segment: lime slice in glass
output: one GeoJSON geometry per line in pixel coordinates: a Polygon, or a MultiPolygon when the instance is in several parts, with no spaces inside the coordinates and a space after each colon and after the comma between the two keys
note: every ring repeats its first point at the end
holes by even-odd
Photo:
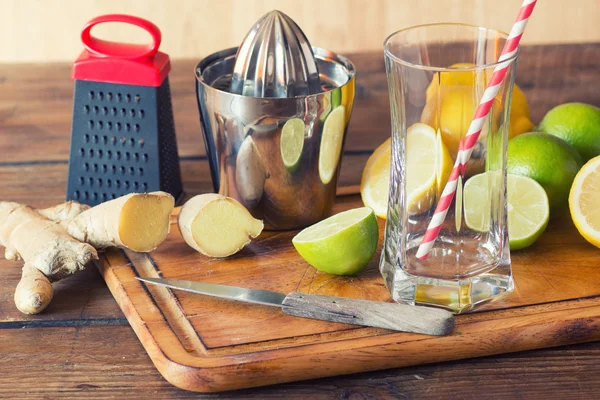
{"type": "Polygon", "coordinates": [[[301,157],[304,144],[304,135],[305,125],[302,119],[294,118],[287,121],[283,127],[280,140],[280,151],[283,163],[288,171],[293,171],[297,167],[301,157]]]}
{"type": "MultiPolygon", "coordinates": [[[[549,220],[549,204],[547,195],[541,185],[531,178],[508,174],[507,179],[507,194],[508,232],[511,250],[518,250],[532,245],[541,235],[545,230],[549,220]]],[[[470,229],[481,232],[488,232],[490,228],[490,219],[492,203],[491,194],[491,188],[500,184],[500,175],[498,171],[490,171],[470,177],[465,184],[463,194],[465,217],[465,223],[470,229]]]]}
{"type": "Polygon", "coordinates": [[[374,211],[366,206],[337,214],[303,230],[292,239],[292,243],[298,252],[306,261],[317,269],[324,272],[337,275],[352,275],[362,270],[369,262],[376,250],[378,241],[378,225],[374,211]]]}
{"type": "Polygon", "coordinates": [[[319,162],[319,175],[323,184],[328,184],[332,179],[336,172],[341,153],[345,127],[345,111],[344,106],[338,106],[330,114],[324,124],[323,129],[320,147],[319,162]]]}

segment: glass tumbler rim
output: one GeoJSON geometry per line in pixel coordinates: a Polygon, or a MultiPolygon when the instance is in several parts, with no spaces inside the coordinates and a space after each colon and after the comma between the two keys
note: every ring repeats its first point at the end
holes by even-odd
{"type": "MultiPolygon", "coordinates": [[[[508,38],[509,34],[500,30],[492,28],[488,28],[473,24],[450,22],[439,22],[433,23],[414,25],[395,31],[386,37],[383,42],[384,54],[395,62],[406,66],[418,69],[437,72],[458,71],[479,71],[494,68],[502,63],[496,61],[490,63],[468,66],[463,66],[454,68],[416,64],[403,59],[394,54],[389,48],[389,44],[392,39],[399,34],[418,29],[430,27],[436,27],[451,26],[477,29],[495,33],[504,39],[508,38]]],[[[521,46],[519,45],[514,55],[502,62],[513,61],[519,56],[521,46]]]]}

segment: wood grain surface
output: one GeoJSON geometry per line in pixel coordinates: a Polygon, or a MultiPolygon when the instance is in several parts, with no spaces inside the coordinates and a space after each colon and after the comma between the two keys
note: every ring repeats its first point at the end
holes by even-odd
{"type": "MultiPolygon", "coordinates": [[[[0,259],[0,397],[11,398],[71,397],[94,398],[254,398],[327,399],[488,397],[495,398],[574,398],[587,399],[600,397],[600,344],[594,343],[351,375],[218,394],[200,395],[177,389],[162,378],[149,358],[96,270],[91,269],[57,284],[55,297],[47,312],[36,316],[23,316],[13,306],[12,295],[20,274],[20,265],[0,259]]],[[[63,200],[65,190],[73,87],[67,64],[42,65],[0,65],[0,197],[41,206],[50,206],[63,200]]],[[[524,89],[531,106],[535,123],[553,106],[567,101],[583,101],[600,106],[600,92],[597,81],[600,61],[600,44],[523,47],[516,82],[524,89]]],[[[389,116],[386,86],[381,53],[350,54],[358,69],[357,103],[351,123],[347,150],[342,167],[343,185],[356,185],[369,152],[389,135],[389,116]]],[[[571,313],[576,323],[562,328],[562,333],[577,342],[587,333],[588,318],[572,310],[594,304],[595,298],[584,298],[599,288],[596,280],[591,277],[599,259],[592,255],[581,261],[582,270],[574,275],[579,278],[571,281],[554,259],[539,267],[532,260],[543,249],[535,246],[531,258],[523,256],[520,261],[529,263],[521,270],[530,286],[521,288],[518,277],[515,301],[528,302],[528,293],[537,291],[546,303],[566,293],[578,293],[582,300],[565,303],[564,313],[571,313]],[[543,282],[551,278],[554,290],[543,282]]],[[[198,123],[191,76],[194,61],[174,62],[171,77],[175,115],[186,192],[190,195],[211,190],[198,123]]],[[[550,247],[557,247],[557,256],[566,251],[567,239],[578,235],[570,226],[565,232],[543,238],[550,247]]],[[[317,276],[313,281],[302,281],[299,291],[324,283],[324,277],[317,276]]],[[[215,353],[228,340],[212,334],[215,353]]],[[[542,303],[530,309],[542,318],[548,307],[542,303]]],[[[354,196],[340,198],[340,204],[355,201],[354,196]]],[[[511,312],[528,313],[522,306],[511,312]]]]}
{"type": "MultiPolygon", "coordinates": [[[[206,258],[187,246],[173,221],[170,234],[160,247],[149,255],[117,250],[106,252],[106,261],[98,265],[113,295],[156,366],[169,382],[183,389],[205,392],[221,391],[393,367],[414,365],[591,341],[600,339],[600,275],[597,268],[598,250],[579,236],[569,218],[553,222],[538,242],[527,250],[511,253],[516,288],[514,292],[469,314],[455,316],[456,330],[449,336],[426,336],[295,317],[281,313],[280,309],[203,296],[142,283],[135,277],[182,279],[287,293],[293,292],[377,301],[391,301],[378,270],[384,222],[379,220],[379,249],[365,270],[352,277],[339,277],[320,272],[309,266],[297,253],[290,242],[296,231],[267,231],[236,255],[224,260],[206,258]]],[[[358,196],[346,196],[336,203],[334,212],[361,206],[358,196]]],[[[348,322],[343,317],[337,322],[348,322]]]]}

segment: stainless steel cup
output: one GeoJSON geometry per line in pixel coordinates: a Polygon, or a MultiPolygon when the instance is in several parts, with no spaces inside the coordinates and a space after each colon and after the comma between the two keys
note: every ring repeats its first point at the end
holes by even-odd
{"type": "Polygon", "coordinates": [[[237,48],[232,48],[210,55],[196,66],[196,90],[201,123],[215,192],[234,198],[242,203],[255,217],[263,220],[266,229],[277,230],[300,228],[313,224],[329,215],[334,201],[346,133],[353,105],[355,85],[355,70],[353,64],[345,58],[327,50],[313,47],[320,74],[322,91],[317,94],[287,98],[260,98],[229,93],[237,48]],[[297,118],[304,123],[304,140],[302,145],[296,149],[300,154],[296,164],[284,163],[282,156],[287,144],[281,141],[283,126],[290,120],[297,118]],[[340,117],[340,106],[344,114],[341,131],[330,116],[337,115],[336,120],[340,117]]]}

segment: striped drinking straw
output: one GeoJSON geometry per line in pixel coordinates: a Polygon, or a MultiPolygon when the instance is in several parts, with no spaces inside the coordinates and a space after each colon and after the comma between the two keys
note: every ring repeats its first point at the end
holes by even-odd
{"type": "Polygon", "coordinates": [[[451,204],[457,188],[458,177],[464,170],[483,127],[484,121],[492,107],[493,103],[515,54],[529,18],[538,0],[524,0],[516,20],[510,32],[496,66],[464,139],[460,143],[455,164],[437,205],[436,209],[415,256],[422,260],[426,260],[440,231],[448,210],[451,204]]]}

